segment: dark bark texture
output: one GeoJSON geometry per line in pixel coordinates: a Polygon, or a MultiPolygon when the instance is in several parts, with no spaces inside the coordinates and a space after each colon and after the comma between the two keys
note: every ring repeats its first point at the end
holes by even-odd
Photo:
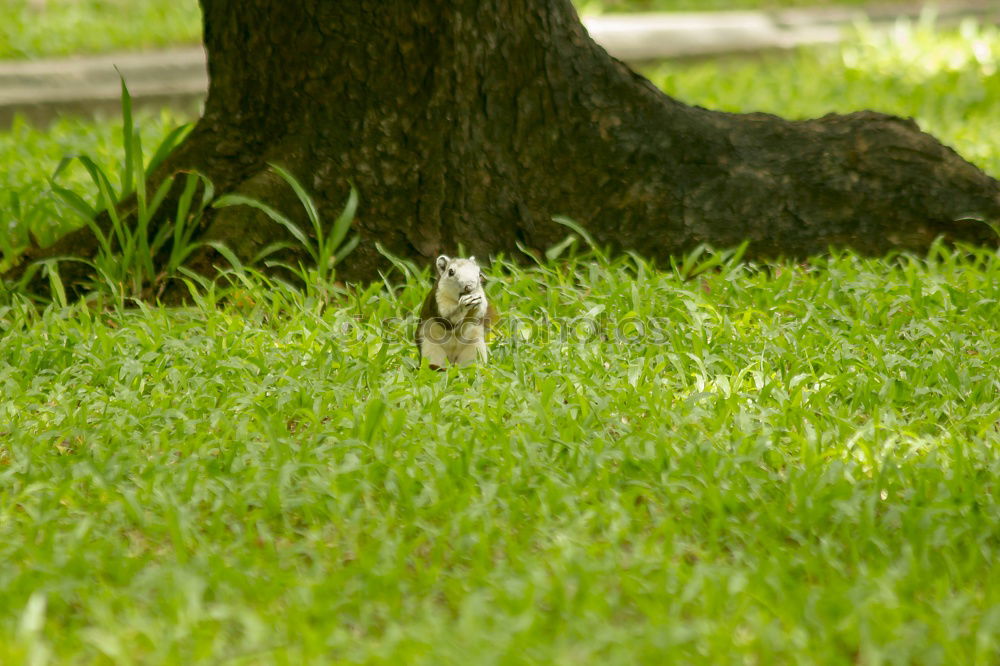
{"type": "MultiPolygon", "coordinates": [[[[750,240],[747,257],[803,257],[841,245],[872,255],[898,249],[922,251],[940,234],[955,240],[997,245],[997,234],[981,220],[1000,221],[1000,184],[906,120],[867,111],[795,123],[767,114],[727,114],[690,106],[669,98],[591,41],[569,0],[202,0],[211,85],[203,118],[159,175],[194,167],[212,179],[218,192],[235,191],[263,199],[292,215],[302,211],[290,189],[265,166],[271,161],[289,168],[314,194],[328,221],[338,213],[353,182],[362,201],[355,224],[363,240],[337,272],[342,279],[371,280],[386,263],[374,244],[421,263],[462,246],[472,255],[518,254],[517,243],[540,251],[564,238],[568,230],[551,220],[555,214],[576,219],[601,243],[661,260],[705,242],[721,248],[750,240]]],[[[204,229],[203,239],[223,241],[245,259],[279,237],[282,229],[246,206],[217,210],[204,229]]],[[[197,269],[209,272],[217,257],[207,249],[192,260],[197,269]]],[[[94,245],[81,232],[63,241],[84,254],[94,245]]]]}

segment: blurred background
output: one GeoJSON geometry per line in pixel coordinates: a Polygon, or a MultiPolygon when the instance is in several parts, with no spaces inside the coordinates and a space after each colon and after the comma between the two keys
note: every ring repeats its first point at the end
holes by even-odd
{"type": "MultiPolygon", "coordinates": [[[[201,30],[198,0],[5,0],[0,9],[0,59],[29,58],[130,49],[142,49],[198,43],[201,30]]],[[[576,4],[582,15],[630,12],[708,11],[735,9],[773,9],[789,7],[838,6],[858,6],[866,4],[864,0],[772,0],[761,2],[750,0],[577,0],[576,4]]]]}
{"type": "MultiPolygon", "coordinates": [[[[953,0],[935,4],[846,0],[577,0],[576,4],[594,38],[614,55],[629,62],[664,91],[686,102],[729,111],[768,111],[796,119],[867,108],[910,117],[994,175],[1000,174],[1000,33],[1000,3],[995,0],[953,0]]],[[[0,220],[8,233],[0,233],[0,250],[13,253],[29,228],[43,242],[62,232],[68,218],[50,191],[52,176],[61,186],[87,188],[88,177],[80,168],[57,169],[64,156],[86,154],[114,174],[123,164],[120,72],[126,81],[137,113],[135,121],[150,154],[175,129],[196,119],[207,83],[200,40],[201,20],[198,0],[4,0],[0,7],[0,220]]]]}

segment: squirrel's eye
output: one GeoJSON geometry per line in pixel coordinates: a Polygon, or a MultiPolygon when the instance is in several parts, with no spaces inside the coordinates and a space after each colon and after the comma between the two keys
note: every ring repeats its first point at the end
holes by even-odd
{"type": "Polygon", "coordinates": [[[448,275],[450,276],[454,276],[455,272],[455,271],[453,268],[449,270],[448,275]]]}

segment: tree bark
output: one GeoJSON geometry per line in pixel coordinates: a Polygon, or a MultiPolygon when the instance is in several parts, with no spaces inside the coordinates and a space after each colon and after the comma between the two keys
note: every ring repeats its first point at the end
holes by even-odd
{"type": "MultiPolygon", "coordinates": [[[[665,95],[591,41],[569,0],[201,0],[211,86],[203,115],[193,132],[157,176],[192,167],[209,176],[219,192],[236,191],[265,200],[291,215],[302,211],[288,186],[267,168],[268,161],[290,168],[313,193],[328,221],[338,213],[353,182],[362,199],[355,225],[363,240],[337,271],[344,280],[371,280],[386,263],[375,243],[400,256],[424,261],[462,246],[468,254],[518,256],[517,243],[540,251],[566,237],[566,228],[552,221],[554,214],[576,219],[601,243],[661,260],[705,242],[721,248],[749,240],[748,258],[804,257],[838,245],[875,255],[896,249],[923,252],[940,233],[951,239],[996,246],[998,237],[984,221],[1000,221],[1000,184],[906,120],[867,111],[795,123],[767,114],[729,114],[688,106],[665,95]]],[[[246,259],[281,235],[282,229],[246,206],[216,210],[202,238],[224,242],[246,259]]],[[[194,257],[194,267],[208,273],[218,257],[209,248],[194,257]]],[[[84,252],[94,249],[81,232],[63,242],[84,252]]]]}

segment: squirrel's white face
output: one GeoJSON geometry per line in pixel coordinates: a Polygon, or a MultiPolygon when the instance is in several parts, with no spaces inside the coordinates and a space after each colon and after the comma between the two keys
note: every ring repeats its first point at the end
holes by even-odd
{"type": "Polygon", "coordinates": [[[442,254],[436,261],[436,268],[438,276],[438,289],[455,301],[463,295],[471,293],[481,288],[484,280],[481,270],[474,257],[464,258],[452,258],[442,254]]]}

